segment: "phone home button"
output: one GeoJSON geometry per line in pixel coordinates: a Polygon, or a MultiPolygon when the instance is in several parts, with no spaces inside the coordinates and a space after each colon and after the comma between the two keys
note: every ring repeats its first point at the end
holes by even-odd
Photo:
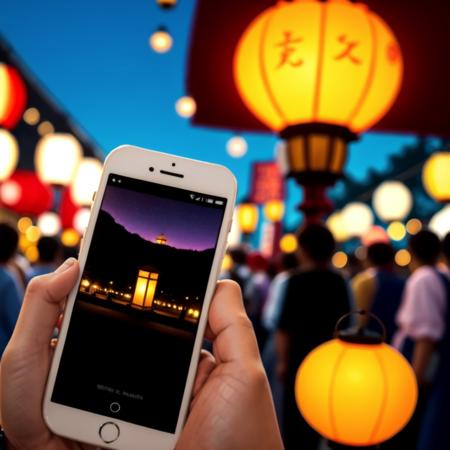
{"type": "Polygon", "coordinates": [[[102,440],[107,444],[113,443],[113,442],[117,440],[120,434],[120,431],[119,426],[112,422],[106,422],[101,426],[99,430],[99,434],[102,440]]]}

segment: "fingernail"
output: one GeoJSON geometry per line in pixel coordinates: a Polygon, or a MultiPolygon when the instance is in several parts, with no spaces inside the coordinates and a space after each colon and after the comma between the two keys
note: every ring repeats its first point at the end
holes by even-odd
{"type": "Polygon", "coordinates": [[[60,273],[65,271],[73,265],[76,261],[76,259],[72,257],[70,257],[60,266],[56,269],[55,273],[60,273]]]}

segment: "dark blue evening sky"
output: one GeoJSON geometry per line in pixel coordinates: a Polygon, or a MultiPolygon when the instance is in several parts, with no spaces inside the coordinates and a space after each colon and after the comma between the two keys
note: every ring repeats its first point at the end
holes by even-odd
{"type": "Polygon", "coordinates": [[[220,209],[210,208],[196,204],[154,196],[146,193],[142,193],[112,186],[108,186],[105,192],[101,208],[112,216],[116,222],[124,226],[128,231],[139,234],[144,239],[154,242],[159,234],[164,233],[168,240],[167,244],[177,248],[199,250],[214,248],[220,227],[223,213],[220,209]]]}
{"type": "MultiPolygon", "coordinates": [[[[121,144],[128,143],[194,158],[207,160],[226,165],[235,173],[239,183],[239,198],[245,196],[248,191],[250,162],[258,160],[267,160],[273,157],[276,139],[271,135],[245,134],[250,150],[244,158],[234,159],[226,155],[225,144],[232,132],[193,127],[190,122],[177,116],[174,110],[174,103],[184,92],[185,69],[189,36],[195,5],[195,0],[181,0],[172,12],[161,11],[154,0],[79,0],[75,1],[61,0],[8,0],[2,2],[0,8],[0,31],[56,99],[106,152],[121,144]],[[174,37],[174,47],[168,54],[160,55],[151,51],[148,45],[148,37],[160,25],[166,25],[174,37]]],[[[359,179],[363,179],[369,168],[386,169],[388,162],[388,156],[399,151],[404,144],[412,141],[412,137],[368,133],[360,142],[352,145],[348,171],[359,179]]],[[[287,220],[292,226],[299,219],[294,207],[299,201],[299,190],[292,184],[289,189],[288,216],[287,220]]]]}

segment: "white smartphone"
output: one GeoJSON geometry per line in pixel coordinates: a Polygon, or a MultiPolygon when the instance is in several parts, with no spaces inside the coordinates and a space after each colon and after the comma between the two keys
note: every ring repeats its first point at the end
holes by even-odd
{"type": "Polygon", "coordinates": [[[224,167],[130,146],[122,146],[110,153],[105,162],[104,170],[91,212],[90,220],[79,255],[80,279],[68,298],[59,338],[48,379],[42,412],[48,427],[57,435],[106,448],[125,450],[168,450],[174,448],[185,421],[207,320],[208,309],[218,276],[231,223],[237,188],[234,176],[224,167]]]}

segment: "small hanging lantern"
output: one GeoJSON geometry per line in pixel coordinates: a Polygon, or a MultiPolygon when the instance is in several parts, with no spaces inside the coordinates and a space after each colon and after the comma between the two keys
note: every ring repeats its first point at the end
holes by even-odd
{"type": "Polygon", "coordinates": [[[156,288],[159,276],[159,273],[152,270],[146,269],[139,269],[138,276],[136,282],[134,294],[132,300],[132,305],[145,309],[148,309],[152,307],[154,298],[156,292],[156,288]]]}

